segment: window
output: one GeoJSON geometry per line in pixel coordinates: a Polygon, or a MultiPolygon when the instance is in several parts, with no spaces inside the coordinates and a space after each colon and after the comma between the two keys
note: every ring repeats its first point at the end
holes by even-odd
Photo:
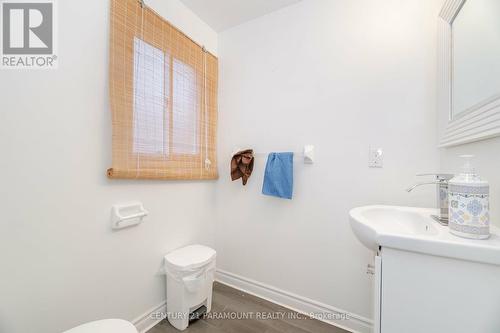
{"type": "Polygon", "coordinates": [[[113,178],[181,179],[217,179],[215,139],[217,115],[217,93],[218,65],[217,58],[207,52],[149,8],[141,6],[137,0],[112,0],[110,67],[110,92],[113,132],[113,167],[108,170],[108,177],[113,178]]]}
{"type": "Polygon", "coordinates": [[[168,155],[169,143],[168,137],[166,134],[168,127],[167,107],[165,94],[167,85],[169,84],[168,79],[165,75],[167,71],[164,52],[135,37],[134,44],[134,104],[133,108],[134,116],[133,123],[134,137],[134,154],[164,154],[168,155]]]}
{"type": "Polygon", "coordinates": [[[181,154],[199,154],[197,141],[198,137],[196,134],[197,114],[197,108],[195,103],[196,99],[196,78],[194,69],[180,60],[174,59],[173,64],[173,123],[178,125],[173,127],[173,140],[178,143],[174,148],[174,153],[181,154]]]}

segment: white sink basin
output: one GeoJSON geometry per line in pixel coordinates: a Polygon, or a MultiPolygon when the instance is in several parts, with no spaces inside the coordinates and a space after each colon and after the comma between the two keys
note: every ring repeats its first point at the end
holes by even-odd
{"type": "Polygon", "coordinates": [[[361,243],[375,252],[381,247],[387,247],[428,254],[467,260],[500,265],[500,229],[493,227],[491,229],[492,236],[487,240],[471,240],[457,237],[448,232],[448,227],[441,225],[430,217],[437,214],[437,209],[388,206],[377,205],[355,208],[350,211],[350,222],[352,230],[361,243]]]}
{"type": "Polygon", "coordinates": [[[438,234],[435,224],[430,215],[436,214],[436,210],[431,209],[411,208],[388,206],[367,206],[354,209],[350,211],[350,216],[351,226],[358,239],[368,248],[376,251],[380,245],[377,239],[381,234],[388,234],[406,236],[429,234],[434,235],[438,234]]]}

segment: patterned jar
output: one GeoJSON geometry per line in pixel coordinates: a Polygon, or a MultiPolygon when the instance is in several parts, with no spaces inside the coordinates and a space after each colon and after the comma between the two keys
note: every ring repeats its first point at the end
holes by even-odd
{"type": "MultiPolygon", "coordinates": [[[[465,163],[464,172],[450,180],[449,185],[449,229],[452,234],[465,238],[478,239],[486,239],[490,237],[489,197],[489,186],[487,181],[481,179],[474,173],[474,169],[470,167],[470,163],[465,163]]],[[[470,156],[463,156],[469,159],[470,156]]]]}

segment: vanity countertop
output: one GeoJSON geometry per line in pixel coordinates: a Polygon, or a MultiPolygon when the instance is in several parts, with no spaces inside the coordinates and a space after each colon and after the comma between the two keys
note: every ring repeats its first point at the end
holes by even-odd
{"type": "Polygon", "coordinates": [[[437,209],[406,207],[375,205],[355,208],[351,210],[349,214],[352,228],[359,240],[370,249],[377,250],[379,246],[427,254],[496,265],[500,265],[500,229],[494,226],[490,227],[491,237],[486,240],[476,240],[461,238],[450,233],[448,227],[440,225],[430,215],[437,215],[437,209]]]}

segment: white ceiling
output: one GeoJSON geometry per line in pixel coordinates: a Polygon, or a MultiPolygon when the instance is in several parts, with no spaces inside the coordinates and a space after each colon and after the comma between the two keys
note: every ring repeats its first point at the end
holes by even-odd
{"type": "Polygon", "coordinates": [[[227,29],[284,7],[302,1],[300,0],[180,0],[211,27],[218,32],[227,29]]]}

